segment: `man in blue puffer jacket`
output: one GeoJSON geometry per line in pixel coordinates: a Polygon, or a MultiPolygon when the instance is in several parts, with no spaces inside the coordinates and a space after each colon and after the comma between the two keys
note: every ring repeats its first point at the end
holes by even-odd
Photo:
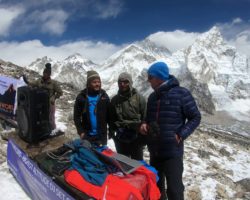
{"type": "Polygon", "coordinates": [[[163,62],[157,62],[152,64],[148,70],[148,80],[155,91],[149,96],[147,106],[147,112],[145,122],[141,124],[140,131],[141,133],[147,135],[147,143],[150,154],[150,164],[158,170],[159,179],[158,186],[161,192],[161,199],[166,199],[165,186],[165,177],[167,182],[167,196],[168,200],[184,200],[184,186],[182,180],[183,166],[184,141],[198,126],[201,119],[201,115],[198,109],[195,101],[190,92],[186,88],[180,87],[177,79],[173,76],[169,74],[169,70],[167,64],[163,62]]]}

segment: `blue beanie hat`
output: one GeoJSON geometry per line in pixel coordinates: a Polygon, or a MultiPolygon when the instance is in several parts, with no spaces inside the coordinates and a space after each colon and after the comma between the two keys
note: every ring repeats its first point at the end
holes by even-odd
{"type": "Polygon", "coordinates": [[[149,68],[147,72],[148,74],[149,75],[158,79],[163,80],[165,81],[169,79],[169,69],[166,63],[162,62],[157,62],[153,64],[149,67],[149,68]]]}

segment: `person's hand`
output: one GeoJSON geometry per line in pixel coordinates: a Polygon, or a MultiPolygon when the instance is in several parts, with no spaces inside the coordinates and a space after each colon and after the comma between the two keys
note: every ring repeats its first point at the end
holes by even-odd
{"type": "Polygon", "coordinates": [[[139,129],[139,132],[143,135],[147,135],[148,131],[148,125],[146,123],[142,123],[139,129]]]}
{"type": "Polygon", "coordinates": [[[177,134],[176,133],[175,137],[178,144],[182,141],[182,138],[177,134]]]}
{"type": "Polygon", "coordinates": [[[80,138],[83,139],[85,135],[84,131],[83,133],[80,134],[80,138]]]}
{"type": "Polygon", "coordinates": [[[53,97],[50,97],[50,103],[51,105],[55,105],[55,96],[51,96],[53,97]]]}

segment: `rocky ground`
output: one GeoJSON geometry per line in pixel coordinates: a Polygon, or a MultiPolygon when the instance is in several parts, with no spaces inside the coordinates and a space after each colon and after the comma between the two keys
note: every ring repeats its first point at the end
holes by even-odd
{"type": "MultiPolygon", "coordinates": [[[[249,174],[250,158],[250,147],[249,140],[243,141],[236,139],[234,140],[226,135],[213,133],[206,130],[201,126],[186,142],[184,162],[185,162],[184,181],[186,189],[185,195],[187,199],[194,200],[209,199],[226,199],[230,200],[237,199],[250,199],[250,179],[249,174]]],[[[68,124],[65,133],[66,137],[72,139],[77,137],[76,132],[71,120],[72,116],[69,111],[66,115],[64,111],[64,115],[60,118],[68,124]]],[[[7,141],[0,139],[0,164],[6,161],[6,157],[7,141]]],[[[8,131],[1,129],[1,133],[6,133],[14,130],[13,129],[8,131]]],[[[148,162],[148,153],[145,149],[145,158],[148,162]]]]}

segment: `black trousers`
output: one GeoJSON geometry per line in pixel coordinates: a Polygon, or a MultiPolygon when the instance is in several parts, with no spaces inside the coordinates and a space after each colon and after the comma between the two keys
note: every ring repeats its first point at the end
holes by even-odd
{"type": "Polygon", "coordinates": [[[155,167],[158,172],[159,180],[157,184],[159,189],[161,193],[161,200],[167,199],[170,200],[184,200],[184,186],[182,181],[183,167],[183,157],[179,157],[167,159],[164,159],[156,157],[150,156],[150,165],[154,167],[155,167]],[[167,197],[166,199],[165,179],[167,183],[167,197]]]}
{"type": "Polygon", "coordinates": [[[127,156],[133,159],[138,160],[143,160],[143,151],[144,145],[142,145],[138,140],[132,141],[134,142],[128,143],[122,142],[120,141],[116,138],[114,141],[117,153],[119,153],[127,156]]]}

